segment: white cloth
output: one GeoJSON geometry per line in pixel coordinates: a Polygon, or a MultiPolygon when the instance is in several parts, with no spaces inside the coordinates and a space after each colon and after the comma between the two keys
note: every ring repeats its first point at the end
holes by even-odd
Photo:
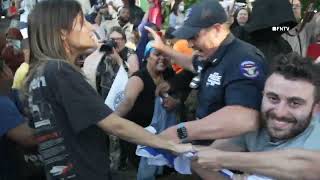
{"type": "MultiPolygon", "coordinates": [[[[181,174],[192,174],[191,169],[191,160],[195,153],[191,152],[184,153],[178,156],[176,156],[167,151],[144,146],[138,145],[136,151],[136,155],[138,156],[145,157],[148,159],[148,163],[149,165],[162,166],[167,166],[172,167],[178,172],[181,174]]],[[[150,126],[149,126],[144,129],[148,130],[151,133],[155,134],[157,133],[154,127],[150,126]]]]}
{"type": "Polygon", "coordinates": [[[251,175],[246,179],[249,180],[273,180],[267,177],[255,175],[251,175]]]}
{"type": "Polygon", "coordinates": [[[22,33],[23,39],[29,38],[28,37],[28,28],[23,28],[25,29],[20,29],[21,35],[22,33]]]}
{"type": "Polygon", "coordinates": [[[91,5],[89,0],[77,0],[80,4],[82,8],[83,14],[86,15],[90,13],[91,9],[91,5]]]}
{"type": "Polygon", "coordinates": [[[118,8],[123,6],[123,4],[122,0],[106,0],[106,3],[112,2],[114,6],[118,8]]]}
{"type": "Polygon", "coordinates": [[[5,10],[9,8],[10,6],[10,0],[3,0],[1,6],[2,4],[2,9],[5,10]]]}
{"type": "MultiPolygon", "coordinates": [[[[181,174],[192,174],[191,167],[191,161],[195,153],[191,152],[184,153],[178,156],[176,156],[172,154],[167,151],[156,149],[150,147],[139,145],[138,144],[136,151],[136,155],[139,156],[148,158],[148,163],[149,165],[162,166],[166,165],[167,166],[172,167],[178,172],[181,174]]],[[[270,178],[258,175],[251,175],[249,176],[248,176],[247,180],[273,180],[270,178]]],[[[220,171],[219,172],[223,175],[232,178],[234,173],[233,174],[230,170],[224,169],[220,171]]],[[[157,132],[155,128],[151,126],[144,128],[151,133],[156,134],[157,132]]]]}
{"type": "Polygon", "coordinates": [[[21,9],[25,10],[24,11],[24,13],[20,15],[20,21],[23,22],[27,22],[28,16],[31,11],[35,5],[36,4],[36,0],[23,0],[21,3],[21,9]]]}
{"type": "Polygon", "coordinates": [[[92,87],[96,90],[96,75],[97,69],[103,55],[103,53],[99,52],[98,48],[96,51],[91,54],[85,59],[84,64],[82,69],[87,80],[92,87]]]}
{"type": "Polygon", "coordinates": [[[109,92],[105,101],[106,106],[107,105],[114,111],[123,99],[124,95],[125,88],[128,81],[128,75],[126,71],[123,66],[124,65],[121,65],[114,80],[109,92]]]}

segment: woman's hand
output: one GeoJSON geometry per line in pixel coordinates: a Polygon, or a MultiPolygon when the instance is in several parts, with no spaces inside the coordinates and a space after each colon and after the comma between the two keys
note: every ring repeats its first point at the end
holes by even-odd
{"type": "Polygon", "coordinates": [[[172,110],[176,109],[180,102],[178,98],[173,98],[172,96],[168,95],[167,97],[163,97],[163,102],[162,104],[164,108],[168,111],[172,111],[172,110]]]}
{"type": "Polygon", "coordinates": [[[173,143],[175,142],[169,141],[170,144],[172,144],[172,149],[169,150],[176,154],[180,154],[190,152],[195,152],[195,150],[192,145],[191,143],[183,144],[173,143]]]}
{"type": "Polygon", "coordinates": [[[165,82],[162,82],[157,86],[155,94],[156,96],[160,96],[169,91],[170,87],[170,85],[167,81],[163,81],[165,82]]]}
{"type": "Polygon", "coordinates": [[[115,48],[113,48],[113,52],[114,53],[110,54],[110,56],[119,66],[123,65],[123,61],[118,52],[115,48]]]}

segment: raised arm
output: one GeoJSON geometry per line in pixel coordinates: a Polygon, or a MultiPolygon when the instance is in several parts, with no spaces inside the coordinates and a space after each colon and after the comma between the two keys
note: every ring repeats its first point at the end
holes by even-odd
{"type": "Polygon", "coordinates": [[[160,37],[155,31],[148,27],[145,27],[145,29],[149,31],[152,35],[154,39],[153,47],[162,52],[168,56],[173,60],[173,62],[179,65],[184,69],[194,72],[195,72],[192,62],[192,56],[188,56],[178,52],[174,50],[170,47],[165,45],[161,38],[160,37]]]}

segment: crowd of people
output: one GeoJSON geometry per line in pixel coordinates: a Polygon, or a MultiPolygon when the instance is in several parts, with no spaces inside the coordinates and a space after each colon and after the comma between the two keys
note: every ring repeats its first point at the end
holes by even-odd
{"type": "Polygon", "coordinates": [[[172,173],[183,173],[187,178],[208,180],[221,179],[249,180],[296,179],[320,180],[320,144],[316,140],[320,133],[320,64],[320,15],[311,1],[303,14],[300,0],[275,0],[235,1],[201,0],[187,8],[184,0],[147,0],[148,8],[144,11],[132,0],[1,0],[1,14],[11,21],[6,33],[0,33],[0,180],[52,180],[75,179],[80,180],[131,179],[122,172],[134,171],[136,180],[153,180],[172,173]],[[183,163],[175,163],[178,158],[183,159],[183,163]],[[148,153],[139,153],[146,147],[148,153]],[[189,171],[180,171],[181,166],[189,171]]]}

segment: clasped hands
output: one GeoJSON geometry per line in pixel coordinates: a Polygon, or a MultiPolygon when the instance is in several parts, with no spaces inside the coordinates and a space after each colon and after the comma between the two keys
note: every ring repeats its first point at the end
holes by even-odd
{"type": "Polygon", "coordinates": [[[177,149],[178,150],[174,153],[194,152],[194,155],[192,159],[192,167],[195,168],[199,168],[211,171],[218,171],[222,169],[222,168],[218,159],[224,152],[220,150],[215,149],[209,146],[196,146],[189,143],[185,144],[179,144],[180,140],[177,135],[176,127],[172,126],[174,127],[167,128],[166,130],[159,134],[160,137],[171,141],[175,143],[176,143],[177,149]]]}

